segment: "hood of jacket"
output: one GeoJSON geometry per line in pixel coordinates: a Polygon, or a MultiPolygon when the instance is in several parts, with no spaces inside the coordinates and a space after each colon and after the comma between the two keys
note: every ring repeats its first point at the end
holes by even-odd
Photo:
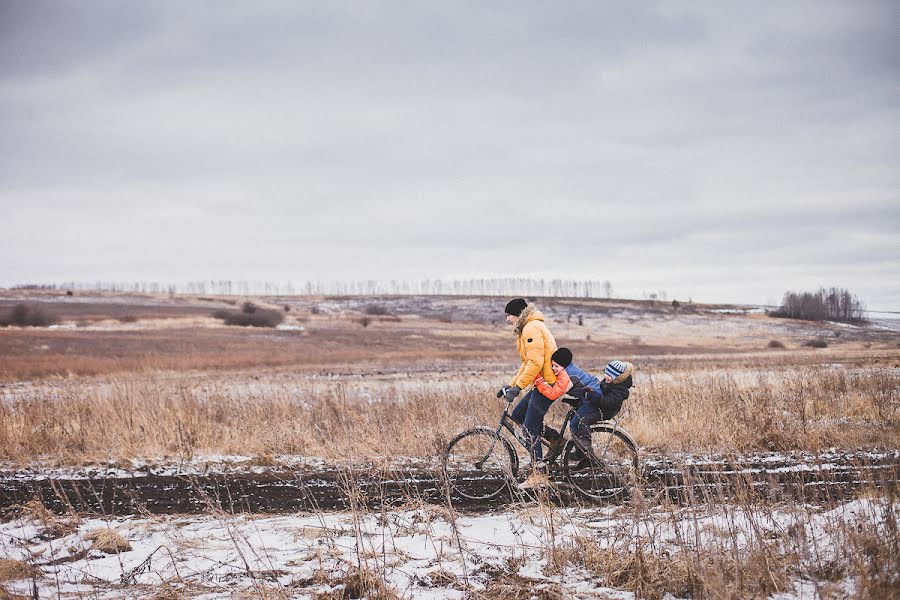
{"type": "Polygon", "coordinates": [[[632,387],[632,376],[634,372],[634,365],[629,362],[624,362],[626,368],[624,372],[613,380],[612,384],[625,384],[627,380],[627,387],[632,387]]]}
{"type": "Polygon", "coordinates": [[[535,320],[544,321],[544,315],[532,304],[528,304],[518,318],[514,326],[513,331],[516,337],[520,336],[525,325],[529,322],[535,320]]]}

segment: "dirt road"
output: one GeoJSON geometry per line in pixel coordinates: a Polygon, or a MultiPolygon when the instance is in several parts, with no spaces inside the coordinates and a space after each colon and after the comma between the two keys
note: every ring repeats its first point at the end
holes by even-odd
{"type": "MultiPolygon", "coordinates": [[[[6,512],[37,497],[51,510],[112,515],[197,513],[220,510],[228,512],[281,513],[315,510],[344,510],[356,505],[371,508],[402,505],[410,502],[447,503],[449,497],[436,473],[426,469],[411,469],[379,474],[370,470],[272,470],[260,474],[162,475],[142,473],[104,478],[25,478],[20,476],[0,478],[0,511],[6,512]]],[[[674,459],[660,456],[644,456],[641,488],[646,499],[668,498],[674,502],[715,500],[748,491],[773,500],[791,497],[818,502],[848,498],[866,487],[897,488],[900,480],[900,453],[873,455],[835,455],[827,461],[813,463],[786,455],[759,456],[735,462],[721,459],[674,459]]],[[[472,501],[451,493],[449,499],[460,510],[482,511],[524,499],[516,493],[508,492],[488,501],[472,501]]],[[[562,484],[553,495],[562,504],[581,501],[562,484]]]]}

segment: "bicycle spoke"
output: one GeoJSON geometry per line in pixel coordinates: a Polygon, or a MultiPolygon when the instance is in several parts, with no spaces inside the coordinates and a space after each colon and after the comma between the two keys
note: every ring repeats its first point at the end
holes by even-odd
{"type": "Polygon", "coordinates": [[[474,429],[463,433],[449,443],[444,460],[444,468],[447,479],[453,490],[461,496],[473,499],[484,499],[496,496],[515,479],[516,461],[511,448],[495,432],[481,429],[474,429]]]}
{"type": "Polygon", "coordinates": [[[637,459],[636,450],[625,436],[603,426],[592,428],[591,448],[586,452],[573,442],[569,444],[564,452],[564,470],[570,482],[582,496],[594,499],[607,499],[623,495],[635,484],[637,477],[637,459]]]}

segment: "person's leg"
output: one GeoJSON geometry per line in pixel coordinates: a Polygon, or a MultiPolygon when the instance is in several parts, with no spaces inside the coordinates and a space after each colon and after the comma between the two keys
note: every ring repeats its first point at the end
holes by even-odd
{"type": "Polygon", "coordinates": [[[602,416],[602,420],[612,420],[619,412],[623,404],[619,403],[611,408],[603,408],[601,412],[602,416]]]}
{"type": "Polygon", "coordinates": [[[602,414],[600,409],[596,406],[590,403],[583,403],[576,412],[573,417],[570,425],[574,440],[581,450],[592,455],[591,436],[590,426],[602,419],[602,414]]]}
{"type": "Polygon", "coordinates": [[[546,414],[552,405],[552,401],[541,394],[537,390],[533,389],[526,398],[529,400],[524,423],[524,436],[526,441],[529,445],[529,450],[534,465],[542,459],[542,448],[540,444],[540,439],[543,427],[543,421],[546,414]]]}
{"type": "Polygon", "coordinates": [[[510,418],[516,423],[520,425],[524,424],[531,394],[530,392],[520,400],[513,409],[510,414],[510,418]]]}

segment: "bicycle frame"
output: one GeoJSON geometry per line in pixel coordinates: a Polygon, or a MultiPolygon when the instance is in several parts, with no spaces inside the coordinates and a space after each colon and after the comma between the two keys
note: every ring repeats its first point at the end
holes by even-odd
{"type": "MultiPolygon", "coordinates": [[[[512,402],[507,402],[495,432],[495,436],[499,438],[501,430],[506,429],[523,448],[527,450],[529,446],[528,442],[521,436],[513,425],[519,424],[512,420],[509,411],[512,402]]],[[[567,413],[564,419],[563,424],[560,430],[560,437],[564,436],[575,413],[575,409],[571,408],[567,413]]],[[[549,464],[553,464],[561,452],[562,446],[558,450],[541,460],[549,464]]],[[[494,445],[492,444],[483,460],[476,463],[479,467],[491,452],[493,451],[494,445]]]]}
{"type": "MultiPolygon", "coordinates": [[[[506,429],[524,449],[528,450],[529,445],[513,425],[519,425],[510,418],[509,411],[512,401],[506,403],[495,433],[495,439],[499,439],[501,430],[506,429]]],[[[577,410],[573,407],[568,410],[559,432],[560,437],[564,437],[577,410]]],[[[621,419],[621,412],[613,421],[600,421],[594,424],[608,423],[612,425],[612,430],[621,432],[636,446],[630,435],[625,431],[618,428],[618,423],[621,419]]],[[[564,449],[561,443],[557,450],[541,460],[552,466],[564,449]]],[[[495,440],[490,447],[484,458],[475,464],[480,468],[494,449],[495,440]]],[[[599,456],[601,460],[605,458],[611,438],[607,438],[607,442],[599,456]]]]}

